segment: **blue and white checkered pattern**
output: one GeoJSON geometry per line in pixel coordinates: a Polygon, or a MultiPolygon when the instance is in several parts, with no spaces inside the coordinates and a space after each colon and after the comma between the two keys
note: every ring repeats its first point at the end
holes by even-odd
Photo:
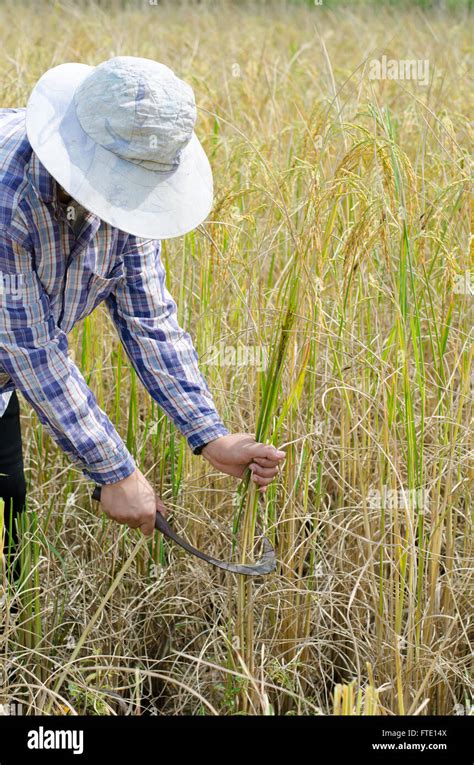
{"type": "Polygon", "coordinates": [[[5,411],[8,393],[17,388],[34,408],[45,428],[60,446],[88,477],[101,484],[113,483],[133,473],[134,461],[106,414],[102,411],[82,375],[69,356],[67,335],[78,321],[90,314],[100,302],[105,301],[127,354],[145,387],[186,438],[192,449],[228,433],[219,416],[206,383],[199,370],[197,355],[189,335],[180,328],[176,316],[176,305],[166,288],[160,241],[140,239],[111,226],[87,211],[77,239],[57,198],[58,185],[33,152],[26,136],[24,109],[0,109],[0,416],[5,411]]]}

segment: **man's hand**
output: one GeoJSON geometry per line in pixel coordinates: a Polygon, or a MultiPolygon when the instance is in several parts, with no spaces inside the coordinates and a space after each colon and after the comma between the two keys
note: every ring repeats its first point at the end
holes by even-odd
{"type": "Polygon", "coordinates": [[[205,446],[202,451],[202,455],[218,470],[227,474],[238,477],[242,477],[247,467],[252,470],[252,480],[260,486],[259,491],[265,492],[267,487],[278,473],[279,467],[285,457],[285,452],[277,450],[275,447],[257,442],[251,435],[242,433],[223,436],[216,439],[205,446]]]}
{"type": "Polygon", "coordinates": [[[102,486],[101,493],[101,506],[106,515],[119,523],[125,524],[132,528],[140,528],[144,535],[149,536],[153,534],[156,512],[161,512],[166,518],[166,510],[161,500],[156,494],[148,481],[138,468],[129,476],[115,483],[102,486]]]}

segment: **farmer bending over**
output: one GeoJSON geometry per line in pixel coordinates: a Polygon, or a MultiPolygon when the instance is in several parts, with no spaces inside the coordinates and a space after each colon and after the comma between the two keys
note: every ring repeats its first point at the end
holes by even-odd
{"type": "MultiPolygon", "coordinates": [[[[106,303],[122,343],[143,385],[180,430],[195,454],[201,454],[219,471],[239,478],[249,466],[254,480],[263,491],[275,476],[284,453],[258,442],[249,434],[229,434],[221,420],[197,363],[197,355],[189,335],[177,324],[176,305],[166,287],[160,240],[180,236],[200,225],[212,207],[212,176],[209,162],[194,131],[196,110],[192,88],[165,66],[151,60],[126,56],[113,58],[96,67],[73,63],[60,65],[46,72],[34,87],[26,109],[0,109],[0,475],[0,495],[6,502],[5,527],[25,506],[25,486],[17,389],[33,407],[46,430],[89,478],[102,486],[101,504],[108,517],[152,535],[156,510],[166,513],[162,503],[140,470],[68,354],[68,332],[102,302],[106,303]]],[[[13,532],[10,542],[15,547],[17,539],[14,521],[13,532]]]]}

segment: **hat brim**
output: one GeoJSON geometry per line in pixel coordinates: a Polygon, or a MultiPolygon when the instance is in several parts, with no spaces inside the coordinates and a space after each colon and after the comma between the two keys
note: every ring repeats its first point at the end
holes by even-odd
{"type": "Polygon", "coordinates": [[[182,152],[178,168],[170,172],[156,172],[120,158],[94,142],[83,130],[76,116],[73,99],[75,90],[93,68],[85,64],[67,63],[48,70],[38,81],[29,98],[26,111],[26,131],[31,146],[47,170],[72,198],[88,210],[112,226],[141,238],[164,239],[180,236],[196,228],[209,215],[213,199],[212,171],[206,155],[195,133],[182,152]]]}

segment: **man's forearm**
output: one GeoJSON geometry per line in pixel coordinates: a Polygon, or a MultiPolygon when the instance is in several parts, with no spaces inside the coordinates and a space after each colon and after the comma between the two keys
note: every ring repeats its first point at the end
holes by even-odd
{"type": "Polygon", "coordinates": [[[160,243],[146,243],[132,245],[124,255],[126,275],[114,294],[107,301],[109,310],[123,345],[143,385],[184,436],[192,450],[229,433],[217,411],[214,401],[198,364],[198,357],[191,338],[178,324],[176,305],[165,285],[165,270],[160,258],[160,243]],[[143,254],[140,262],[146,264],[141,271],[136,271],[139,251],[143,254]]]}
{"type": "Polygon", "coordinates": [[[44,427],[74,464],[78,465],[89,478],[101,484],[112,483],[130,475],[135,468],[133,459],[108,417],[99,407],[92,392],[79,371],[67,356],[66,338],[59,335],[37,348],[22,346],[19,342],[13,347],[0,338],[0,365],[9,373],[17,388],[34,408],[44,427]]]}

